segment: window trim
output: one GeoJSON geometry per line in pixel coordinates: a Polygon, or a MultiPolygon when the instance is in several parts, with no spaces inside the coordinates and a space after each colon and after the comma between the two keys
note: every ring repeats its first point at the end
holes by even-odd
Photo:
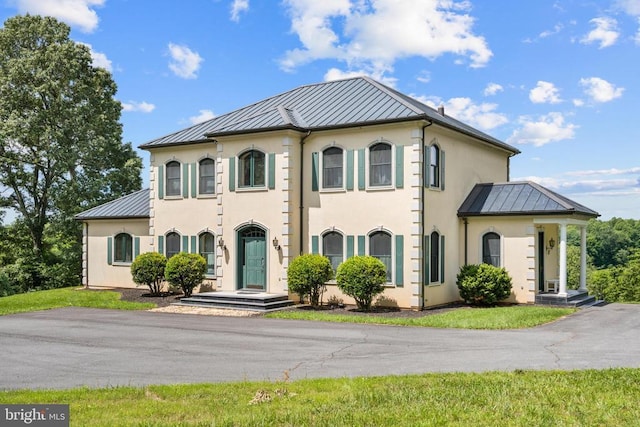
{"type": "Polygon", "coordinates": [[[396,152],[395,145],[388,141],[384,140],[377,140],[368,146],[365,151],[365,171],[366,175],[365,180],[367,190],[386,190],[395,188],[395,173],[396,165],[395,167],[396,152]],[[391,154],[389,164],[390,184],[372,184],[371,180],[372,178],[371,170],[372,166],[371,159],[371,149],[380,145],[384,145],[388,146],[391,154]]]}
{"type": "Polygon", "coordinates": [[[267,153],[256,148],[251,148],[242,152],[237,155],[237,162],[238,164],[236,174],[237,191],[267,190],[268,170],[267,172],[268,164],[267,153]],[[258,153],[262,156],[263,162],[263,169],[264,173],[262,185],[255,185],[255,157],[251,156],[250,175],[251,182],[250,185],[245,185],[240,181],[244,177],[242,165],[243,161],[243,157],[251,153],[258,153]]]}
{"type": "Polygon", "coordinates": [[[113,235],[113,264],[124,265],[129,265],[133,262],[134,254],[134,236],[129,233],[125,232],[121,232],[113,235]],[[124,237],[128,237],[128,247],[125,240],[124,247],[125,245],[124,252],[125,252],[123,260],[118,260],[117,256],[118,240],[120,236],[124,237]],[[128,254],[130,259],[128,262],[126,259],[128,254]],[[130,251],[127,255],[127,248],[130,251]]]}
{"type": "Polygon", "coordinates": [[[322,149],[319,153],[319,172],[320,177],[319,181],[319,190],[322,192],[339,192],[346,191],[346,172],[347,167],[346,162],[346,154],[347,150],[340,146],[336,145],[332,145],[322,149]],[[324,158],[325,152],[332,149],[341,150],[342,162],[341,168],[342,170],[341,185],[333,187],[325,187],[325,171],[324,158]]]}
{"type": "Polygon", "coordinates": [[[206,266],[208,267],[207,257],[202,253],[209,253],[213,254],[213,273],[208,273],[205,268],[205,277],[212,278],[216,276],[217,265],[216,264],[217,253],[216,246],[216,238],[215,234],[210,231],[203,231],[197,235],[198,242],[197,253],[202,256],[205,260],[206,266]],[[202,238],[206,235],[210,235],[213,240],[213,252],[203,252],[202,243],[202,238]]]}
{"type": "Polygon", "coordinates": [[[197,175],[197,193],[198,197],[205,198],[209,198],[217,196],[217,163],[216,159],[209,156],[207,156],[198,160],[197,165],[198,172],[197,175]],[[213,181],[213,192],[208,193],[202,191],[202,182],[203,178],[208,178],[209,176],[204,177],[202,174],[202,161],[213,161],[213,174],[211,177],[213,181]]]}
{"type": "Polygon", "coordinates": [[[173,159],[165,163],[164,167],[165,171],[164,184],[165,188],[164,191],[164,195],[166,199],[177,199],[183,197],[182,190],[182,176],[183,172],[182,169],[184,165],[178,160],[173,159]],[[178,175],[177,178],[170,178],[169,175],[170,165],[177,164],[178,175]],[[170,180],[177,180],[178,184],[177,186],[178,190],[177,194],[171,193],[171,189],[170,180]]]}
{"type": "Polygon", "coordinates": [[[429,163],[428,167],[429,179],[429,188],[434,189],[441,189],[441,149],[437,143],[434,143],[428,146],[429,152],[429,163]],[[437,155],[437,158],[435,164],[434,162],[433,149],[437,155]]]}
{"type": "Polygon", "coordinates": [[[174,230],[166,233],[164,237],[164,254],[168,260],[171,256],[172,256],[179,253],[184,250],[182,247],[182,235],[178,232],[174,230]],[[178,251],[169,256],[169,236],[171,235],[176,235],[178,239],[178,251]]]}
{"type": "Polygon", "coordinates": [[[387,235],[390,241],[390,252],[389,256],[390,260],[390,271],[387,271],[387,278],[391,278],[385,282],[385,286],[395,286],[395,272],[397,267],[395,264],[395,256],[396,252],[394,234],[389,231],[385,229],[378,229],[368,232],[366,241],[367,245],[366,253],[370,256],[380,259],[376,256],[371,254],[371,239],[373,235],[379,234],[383,234],[387,235]]]}

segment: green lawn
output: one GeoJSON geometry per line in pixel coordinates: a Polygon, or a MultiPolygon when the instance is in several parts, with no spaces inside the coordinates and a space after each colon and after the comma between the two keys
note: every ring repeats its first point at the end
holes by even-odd
{"type": "Polygon", "coordinates": [[[373,313],[369,316],[335,314],[330,311],[292,310],[286,310],[267,314],[266,317],[272,318],[338,322],[344,322],[427,327],[476,329],[516,329],[536,326],[556,320],[576,311],[572,308],[562,308],[535,306],[511,306],[507,307],[479,308],[461,308],[438,314],[410,318],[377,316],[373,313]]]}
{"type": "Polygon", "coordinates": [[[58,289],[24,293],[0,298],[0,315],[4,315],[16,313],[42,310],[72,306],[83,307],[136,310],[154,308],[156,305],[152,303],[135,303],[120,300],[120,293],[111,291],[97,291],[85,290],[81,288],[62,288],[58,289]]]}
{"type": "Polygon", "coordinates": [[[69,403],[71,426],[385,426],[457,425],[462,426],[607,426],[638,425],[640,414],[640,369],[610,369],[575,371],[525,371],[474,374],[460,373],[362,378],[320,379],[289,382],[251,382],[91,389],[86,388],[58,391],[14,391],[0,392],[0,403],[69,403]]]}

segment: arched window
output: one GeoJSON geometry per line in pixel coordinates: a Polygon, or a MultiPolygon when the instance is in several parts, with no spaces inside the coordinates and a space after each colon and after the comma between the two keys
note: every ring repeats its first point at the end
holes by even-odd
{"type": "Polygon", "coordinates": [[[498,267],[500,267],[500,237],[496,232],[490,232],[483,235],[482,242],[482,262],[488,264],[498,267]]]}
{"type": "Polygon", "coordinates": [[[392,156],[391,145],[384,143],[377,143],[369,148],[369,161],[370,165],[369,172],[369,186],[388,186],[392,184],[392,156]]]}
{"type": "Polygon", "coordinates": [[[438,232],[435,231],[430,234],[430,282],[440,282],[440,259],[441,255],[440,252],[440,236],[438,232]]]}
{"type": "Polygon", "coordinates": [[[256,150],[251,150],[239,156],[239,187],[265,187],[265,154],[256,150]]]}
{"type": "Polygon", "coordinates": [[[166,235],[166,255],[167,259],[180,252],[180,235],[175,232],[171,232],[166,235]]]}
{"type": "Polygon", "coordinates": [[[205,275],[215,275],[215,238],[213,234],[208,232],[205,232],[199,235],[199,254],[206,260],[206,266],[205,275]]]}
{"type": "Polygon", "coordinates": [[[343,246],[343,238],[342,234],[335,232],[329,232],[323,235],[322,242],[322,252],[325,257],[328,257],[335,272],[344,259],[343,246]]]}
{"type": "Polygon", "coordinates": [[[208,158],[204,158],[199,163],[199,194],[215,194],[215,160],[208,158]]]}
{"type": "Polygon", "coordinates": [[[387,282],[392,282],[392,242],[391,235],[383,231],[378,231],[373,233],[369,237],[369,254],[372,256],[377,258],[382,261],[386,268],[386,278],[387,282]]]}
{"type": "Polygon", "coordinates": [[[180,163],[176,161],[172,161],[166,164],[166,196],[181,196],[180,167],[180,163]]]}
{"type": "Polygon", "coordinates": [[[430,150],[429,161],[430,159],[429,172],[429,185],[432,187],[440,187],[440,148],[436,145],[431,145],[429,149],[430,150]]]}
{"type": "Polygon", "coordinates": [[[115,241],[114,254],[114,261],[122,263],[128,263],[132,262],[132,236],[126,233],[120,233],[115,236],[114,243],[115,241]]]}
{"type": "Polygon", "coordinates": [[[322,164],[323,184],[323,188],[343,188],[343,149],[336,147],[331,147],[323,150],[322,164]]]}

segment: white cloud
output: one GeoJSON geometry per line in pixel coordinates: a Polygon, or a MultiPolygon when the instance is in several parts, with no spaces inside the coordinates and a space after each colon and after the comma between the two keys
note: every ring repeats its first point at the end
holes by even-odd
{"type": "Polygon", "coordinates": [[[197,77],[196,71],[197,72],[203,59],[197,52],[194,52],[186,46],[169,43],[168,47],[170,55],[173,61],[169,63],[169,68],[179,77],[187,79],[193,79],[197,77]]]}
{"type": "Polygon", "coordinates": [[[436,97],[424,97],[411,95],[412,97],[425,104],[433,108],[444,107],[445,115],[452,117],[476,128],[487,131],[508,123],[508,119],[506,115],[494,111],[497,109],[497,104],[489,103],[483,103],[477,104],[469,98],[463,97],[452,98],[446,101],[436,97]]]}
{"type": "Polygon", "coordinates": [[[15,0],[18,11],[22,14],[29,13],[35,15],[51,16],[62,21],[75,28],[76,26],[81,32],[89,33],[93,32],[98,26],[99,19],[94,9],[96,7],[102,6],[106,0],[15,0]]]}
{"type": "Polygon", "coordinates": [[[489,83],[484,90],[483,93],[486,96],[492,96],[498,93],[498,92],[502,92],[504,89],[501,85],[494,83],[489,83]]]}
{"type": "Polygon", "coordinates": [[[345,71],[335,68],[331,68],[325,73],[324,77],[324,81],[332,81],[351,78],[363,76],[368,76],[386,85],[394,88],[398,80],[395,78],[385,76],[384,73],[377,70],[357,70],[345,71]]]}
{"type": "Polygon", "coordinates": [[[91,45],[87,43],[81,43],[89,48],[92,59],[92,65],[95,67],[100,67],[105,69],[110,72],[113,70],[112,65],[112,61],[107,58],[106,54],[100,52],[94,51],[91,45]]]}
{"type": "Polygon", "coordinates": [[[429,0],[417,3],[413,0],[373,0],[369,1],[353,0],[284,0],[291,18],[291,28],[302,44],[301,48],[287,51],[281,62],[282,69],[290,70],[314,60],[330,58],[344,61],[349,68],[364,68],[379,73],[391,70],[396,60],[413,56],[419,56],[434,59],[446,53],[450,53],[467,59],[471,67],[484,67],[491,57],[492,53],[483,37],[475,35],[472,30],[474,20],[468,13],[470,6],[469,2],[461,2],[429,0]]]}
{"type": "Polygon", "coordinates": [[[506,141],[511,144],[532,144],[537,147],[542,146],[548,143],[558,141],[574,138],[576,130],[579,126],[569,123],[565,123],[565,118],[561,113],[555,112],[551,112],[536,119],[532,119],[528,117],[521,117],[519,120],[521,127],[513,132],[511,136],[506,141]]]}
{"type": "Polygon", "coordinates": [[[135,112],[150,113],[155,109],[155,105],[144,101],[140,102],[132,101],[127,102],[122,102],[122,108],[124,112],[135,112]]]}
{"type": "Polygon", "coordinates": [[[573,99],[572,102],[576,107],[581,107],[585,105],[585,104],[584,100],[575,98],[577,99],[573,99]]]}
{"type": "Polygon", "coordinates": [[[534,103],[547,103],[554,104],[562,102],[558,94],[558,90],[553,83],[548,82],[544,81],[538,81],[536,87],[530,91],[529,95],[529,99],[534,103]]]}
{"type": "Polygon", "coordinates": [[[607,17],[603,17],[599,18],[595,18],[589,21],[596,27],[580,40],[585,44],[590,44],[596,42],[600,44],[599,47],[600,49],[611,46],[616,42],[620,34],[617,27],[617,22],[615,19],[607,17]]]}
{"type": "Polygon", "coordinates": [[[566,173],[566,175],[573,176],[585,176],[604,175],[613,176],[633,174],[640,174],[640,167],[631,167],[633,168],[623,169],[612,168],[610,169],[588,170],[580,171],[571,171],[566,173]]]}
{"type": "Polygon", "coordinates": [[[215,118],[217,116],[211,110],[203,109],[204,110],[199,110],[199,114],[196,116],[189,117],[189,122],[192,124],[196,124],[204,122],[211,119],[215,118]]]}
{"type": "Polygon", "coordinates": [[[622,96],[625,88],[618,87],[601,78],[595,77],[591,77],[589,78],[582,78],[580,81],[580,85],[584,87],[585,94],[589,96],[593,102],[603,103],[611,101],[622,96]]]}
{"type": "Polygon", "coordinates": [[[616,5],[622,9],[626,13],[632,16],[640,16],[640,2],[637,0],[617,0],[616,5]]]}
{"type": "Polygon", "coordinates": [[[233,0],[231,7],[231,20],[235,22],[239,22],[240,18],[240,14],[249,10],[249,0],[233,0]]]}
{"type": "Polygon", "coordinates": [[[544,31],[538,35],[540,38],[544,38],[549,37],[556,34],[560,32],[564,27],[563,25],[559,23],[560,24],[556,24],[552,30],[548,30],[544,31]]]}

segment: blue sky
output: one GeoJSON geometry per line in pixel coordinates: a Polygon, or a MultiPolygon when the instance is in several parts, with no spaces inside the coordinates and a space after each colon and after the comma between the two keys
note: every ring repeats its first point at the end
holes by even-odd
{"type": "MultiPolygon", "coordinates": [[[[96,65],[110,69],[119,88],[117,97],[122,103],[123,139],[136,145],[301,85],[365,74],[436,107],[443,104],[447,113],[518,148],[523,153],[512,159],[511,180],[534,180],[600,212],[604,220],[615,217],[640,219],[640,77],[640,0],[223,0],[1,0],[0,20],[26,13],[54,16],[72,26],[71,38],[90,46],[96,65]]],[[[148,167],[148,153],[140,152],[144,160],[148,167]]]]}

